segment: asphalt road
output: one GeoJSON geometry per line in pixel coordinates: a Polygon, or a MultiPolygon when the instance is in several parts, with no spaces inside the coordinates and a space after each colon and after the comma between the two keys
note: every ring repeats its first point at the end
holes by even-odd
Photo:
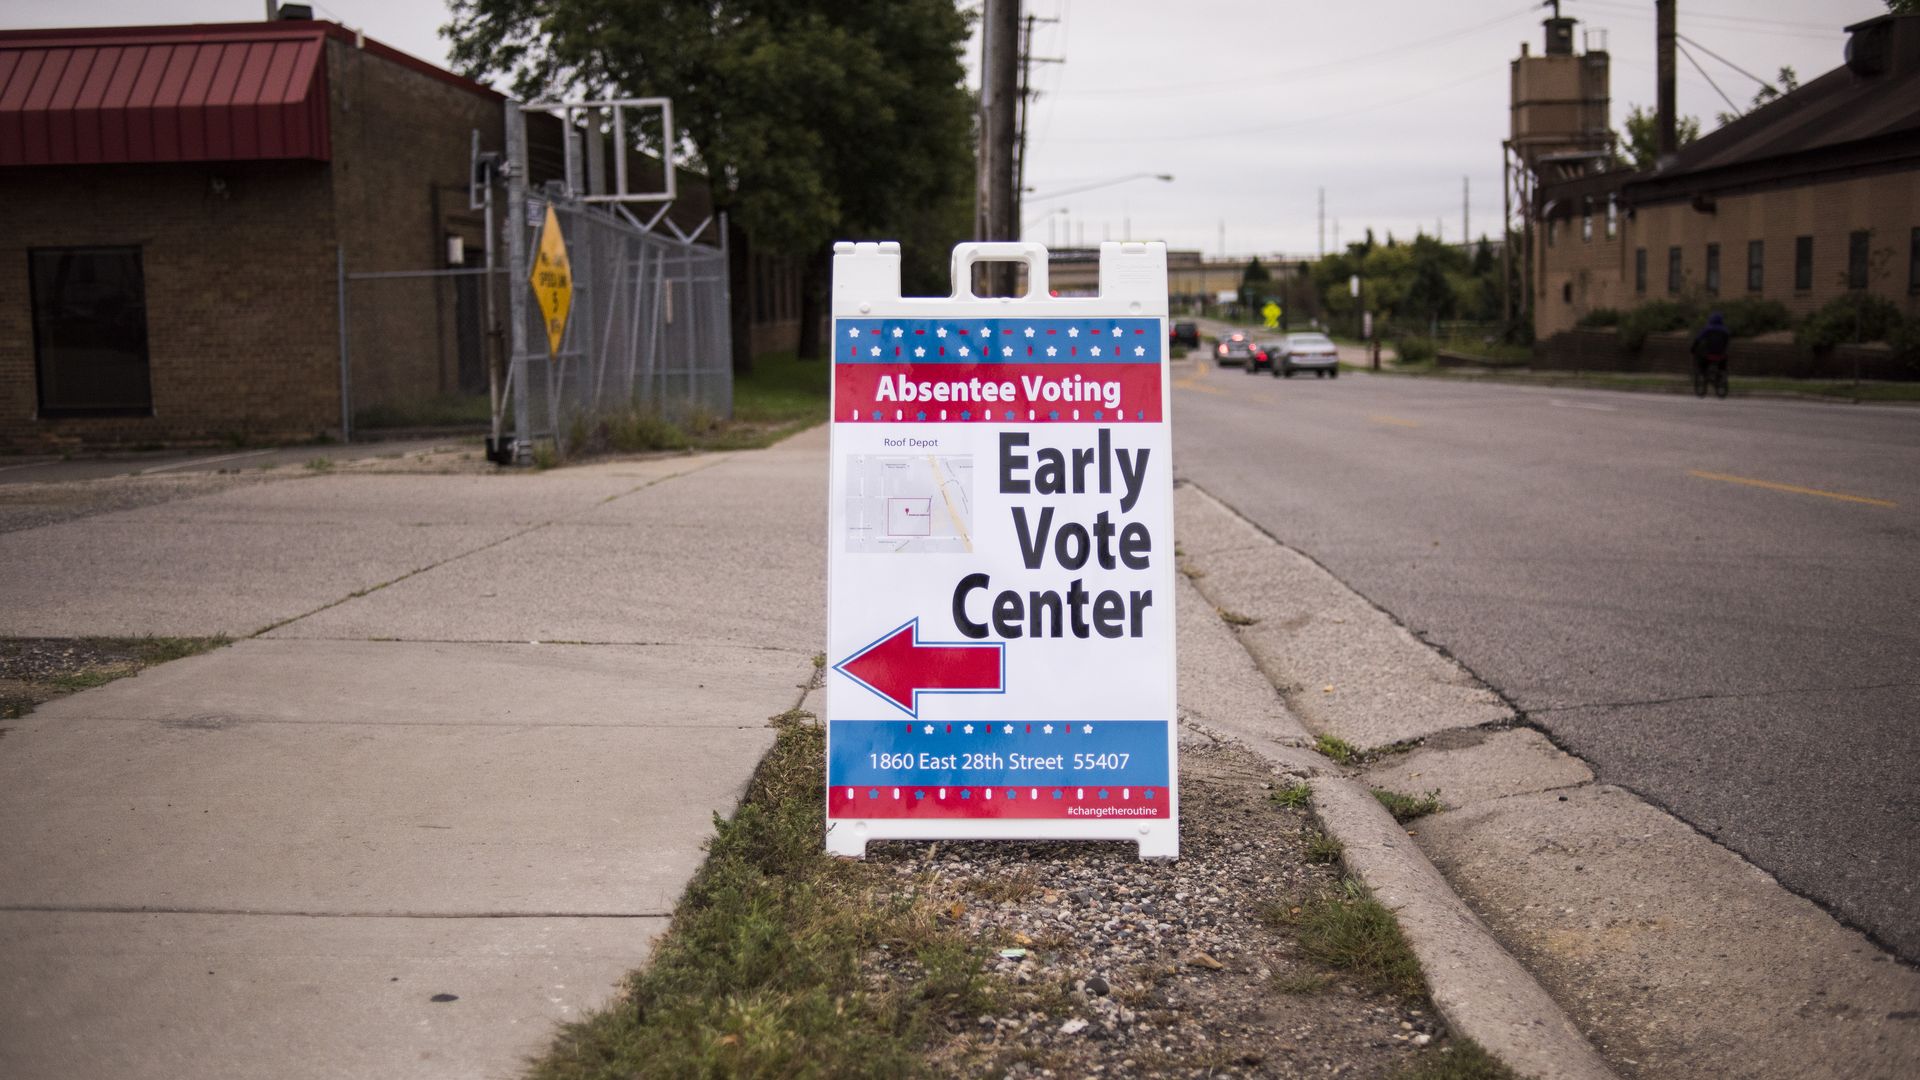
{"type": "Polygon", "coordinates": [[[1305,554],[1469,667],[1608,781],[1641,793],[1911,960],[1920,962],[1920,409],[1691,397],[1457,383],[1349,372],[1335,381],[1300,375],[1288,380],[1175,362],[1175,470],[1305,554]]]}

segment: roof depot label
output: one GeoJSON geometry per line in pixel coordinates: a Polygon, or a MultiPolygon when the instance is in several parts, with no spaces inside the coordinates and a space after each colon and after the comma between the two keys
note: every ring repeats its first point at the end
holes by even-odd
{"type": "Polygon", "coordinates": [[[832,442],[829,516],[828,849],[859,856],[870,839],[1075,838],[1136,841],[1143,857],[1175,857],[1178,851],[1171,487],[1164,245],[1108,243],[1101,249],[1101,296],[1063,299],[1047,296],[1044,249],[1036,245],[963,245],[955,252],[955,281],[965,283],[980,256],[1029,259],[1029,294],[1022,298],[900,298],[898,245],[844,244],[836,247],[832,442]]]}
{"type": "Polygon", "coordinates": [[[550,346],[550,356],[557,357],[564,334],[571,303],[572,279],[564,238],[554,209],[550,203],[546,210],[530,278],[537,302],[542,314],[550,346]]]}

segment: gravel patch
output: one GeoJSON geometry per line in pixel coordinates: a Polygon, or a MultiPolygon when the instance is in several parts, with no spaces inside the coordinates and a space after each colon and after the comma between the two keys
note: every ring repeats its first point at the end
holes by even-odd
{"type": "MultiPolygon", "coordinates": [[[[1281,807],[1270,797],[1281,778],[1252,753],[1224,744],[1182,749],[1182,858],[1174,864],[1142,863],[1131,845],[1047,843],[873,844],[869,864],[891,874],[901,895],[916,895],[992,950],[987,975],[991,1008],[971,1013],[959,1005],[941,1020],[947,1035],[931,1056],[934,1070],[948,1076],[1388,1076],[1446,1049],[1444,1027],[1427,1003],[1371,994],[1304,957],[1287,917],[1303,898],[1340,887],[1339,868],[1306,862],[1305,851],[1316,832],[1305,811],[1281,807]]],[[[882,948],[869,954],[869,976],[877,984],[909,973],[882,948]]]]}

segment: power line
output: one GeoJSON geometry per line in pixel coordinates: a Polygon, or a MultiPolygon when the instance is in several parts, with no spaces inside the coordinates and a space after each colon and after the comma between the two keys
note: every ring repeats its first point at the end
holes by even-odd
{"type": "Polygon", "coordinates": [[[1677,45],[1678,51],[1687,58],[1725,102],[1733,113],[1738,114],[1742,111],[1732,100],[1711,78],[1689,49],[1684,45],[1677,45]]]}
{"type": "MultiPolygon", "coordinates": [[[[1757,30],[1758,26],[1774,27],[1803,34],[1809,32],[1830,34],[1840,36],[1844,33],[1829,23],[1774,19],[1738,14],[1701,11],[1690,7],[1681,12],[1688,20],[1724,23],[1739,29],[1757,30]]],[[[1627,14],[1650,19],[1653,13],[1643,5],[1609,0],[1582,0],[1581,7],[1597,7],[1611,13],[1627,14]]]]}
{"type": "Polygon", "coordinates": [[[1247,79],[1217,80],[1180,84],[1084,90],[1075,92],[1075,97],[1174,96],[1193,91],[1207,91],[1228,88],[1239,90],[1255,87],[1281,84],[1414,50],[1437,46],[1503,23],[1536,10],[1540,5],[1531,3],[1526,6],[1488,20],[1438,36],[1403,43],[1373,52],[1305,67],[1295,68],[1278,76],[1255,80],[1247,79]]]}
{"type": "MultiPolygon", "coordinates": [[[[1421,89],[1412,93],[1348,110],[1239,129],[1163,136],[1127,136],[1055,139],[1059,143],[1095,144],[1120,142],[1138,143],[1179,142],[1228,138],[1264,133],[1353,116],[1427,97],[1440,91],[1450,89],[1495,74],[1497,69],[1484,69],[1474,71],[1461,78],[1421,89]]],[[[1497,73],[1504,73],[1507,65],[1503,61],[1497,73]]]]}
{"type": "Polygon", "coordinates": [[[1676,38],[1697,49],[1735,71],[1758,83],[1764,88],[1780,92],[1778,88],[1773,86],[1769,81],[1754,75],[1708,49],[1704,46],[1683,34],[1676,34],[1676,38]]]}

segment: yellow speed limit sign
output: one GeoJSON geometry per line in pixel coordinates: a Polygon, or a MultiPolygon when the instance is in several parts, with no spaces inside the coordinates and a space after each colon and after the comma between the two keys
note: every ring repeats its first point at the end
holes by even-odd
{"type": "Polygon", "coordinates": [[[548,204],[530,277],[530,282],[543,317],[550,346],[550,357],[557,357],[570,309],[573,283],[563,235],[554,208],[548,204]]]}

